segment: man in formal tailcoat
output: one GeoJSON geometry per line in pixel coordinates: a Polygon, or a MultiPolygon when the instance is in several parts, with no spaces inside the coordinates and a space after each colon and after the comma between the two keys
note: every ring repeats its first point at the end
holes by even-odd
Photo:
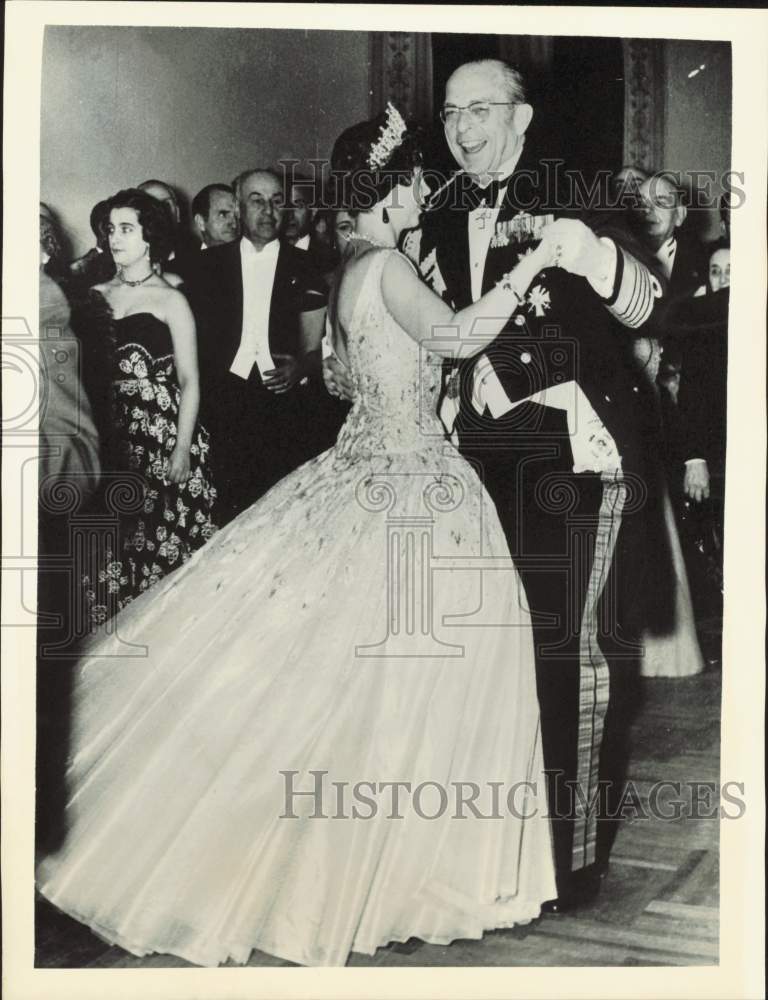
{"type": "MultiPolygon", "coordinates": [[[[696,615],[700,619],[719,620],[722,616],[722,588],[726,444],[729,286],[718,276],[710,275],[710,287],[706,294],[678,302],[667,317],[671,332],[667,342],[668,348],[680,361],[680,381],[675,405],[667,408],[671,492],[681,518],[681,532],[696,615]]],[[[722,638],[708,630],[701,637],[709,660],[720,660],[722,638]]],[[[716,245],[712,258],[713,269],[718,270],[718,258],[728,259],[730,250],[716,245]]]]}
{"type": "Polygon", "coordinates": [[[623,328],[638,330],[651,322],[664,283],[630,238],[614,224],[594,230],[574,216],[573,205],[561,201],[553,185],[552,163],[538,162],[524,137],[532,116],[520,75],[504,63],[489,60],[460,66],[449,79],[441,111],[447,142],[460,169],[404,249],[417,259],[424,279],[456,310],[467,306],[495,285],[535,245],[544,227],[557,236],[558,265],[539,273],[500,336],[470,360],[445,370],[440,412],[447,432],[478,471],[497,507],[515,563],[521,573],[533,619],[544,753],[553,828],[559,898],[548,907],[556,912],[577,905],[597,890],[610,845],[612,826],[597,823],[599,781],[611,777],[616,795],[625,743],[619,706],[629,693],[629,663],[636,664],[637,649],[618,625],[623,580],[638,581],[642,545],[631,545],[633,531],[620,532],[623,517],[642,505],[644,485],[639,434],[638,392],[624,362],[623,328]]]}
{"type": "Polygon", "coordinates": [[[639,187],[639,205],[633,213],[633,222],[640,241],[654,256],[668,284],[668,300],[674,300],[692,295],[706,280],[706,259],[703,246],[685,226],[687,215],[685,193],[672,173],[659,172],[645,179],[639,187]]]}
{"type": "Polygon", "coordinates": [[[338,255],[327,243],[317,237],[314,231],[317,199],[314,182],[309,178],[294,172],[285,179],[291,179],[290,194],[290,201],[283,213],[280,232],[280,238],[308,254],[316,270],[323,275],[329,284],[339,260],[338,255]]]}
{"type": "MultiPolygon", "coordinates": [[[[289,183],[290,200],[282,214],[279,239],[305,253],[315,272],[321,276],[330,290],[339,262],[339,254],[316,235],[314,228],[317,199],[315,184],[310,177],[293,172],[286,171],[285,183],[289,183]]],[[[313,419],[307,431],[313,450],[319,453],[333,446],[349,411],[349,404],[330,395],[320,379],[311,379],[307,390],[308,404],[312,408],[313,419]]]]}
{"type": "Polygon", "coordinates": [[[306,399],[309,380],[320,375],[320,352],[326,300],[322,278],[315,273],[306,254],[278,240],[279,219],[285,203],[280,177],[268,170],[249,170],[234,182],[243,235],[239,240],[210,248],[201,255],[196,279],[190,293],[198,327],[201,386],[201,416],[211,433],[211,453],[216,485],[222,501],[221,519],[227,522],[265,493],[272,485],[314,454],[307,427],[311,425],[311,406],[306,399]]]}
{"type": "Polygon", "coordinates": [[[219,182],[215,182],[205,186],[196,194],[192,202],[191,211],[194,230],[200,241],[200,251],[219,245],[230,243],[237,239],[239,234],[239,224],[237,206],[233,191],[229,185],[219,182]]]}

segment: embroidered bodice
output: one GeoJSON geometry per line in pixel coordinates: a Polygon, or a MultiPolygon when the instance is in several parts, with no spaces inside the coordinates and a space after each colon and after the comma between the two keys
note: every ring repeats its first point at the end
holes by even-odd
{"type": "Polygon", "coordinates": [[[441,358],[425,349],[413,340],[388,311],[382,297],[380,287],[383,268],[393,250],[378,249],[368,252],[365,264],[367,270],[362,278],[350,318],[345,324],[348,336],[347,348],[351,373],[356,392],[354,404],[337,442],[336,450],[340,455],[380,454],[442,450],[445,446],[444,433],[436,413],[441,374],[441,358]]]}

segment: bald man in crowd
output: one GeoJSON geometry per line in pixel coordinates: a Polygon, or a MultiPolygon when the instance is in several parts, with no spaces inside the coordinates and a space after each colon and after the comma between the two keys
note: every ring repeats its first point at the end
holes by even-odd
{"type": "Polygon", "coordinates": [[[171,220],[173,237],[172,249],[163,265],[163,272],[178,275],[184,283],[190,281],[194,275],[198,248],[197,244],[190,234],[186,232],[182,223],[182,214],[179,199],[173,187],[165,182],[151,178],[137,185],[139,189],[161,203],[166,209],[171,220]]]}
{"type": "Polygon", "coordinates": [[[670,172],[659,172],[645,179],[639,186],[639,202],[634,213],[634,224],[641,242],[655,257],[669,284],[669,297],[676,298],[691,294],[705,281],[706,263],[702,244],[684,228],[687,217],[686,195],[678,179],[670,172]]]}
{"type": "Polygon", "coordinates": [[[439,410],[447,432],[477,470],[496,505],[533,614],[537,680],[554,840],[558,897],[547,906],[553,913],[576,907],[595,895],[606,867],[615,824],[596,822],[607,811],[598,791],[604,781],[610,799],[620,793],[626,732],[618,707],[627,705],[637,653],[616,608],[632,604],[626,597],[642,576],[637,524],[627,517],[643,477],[637,397],[624,361],[622,327],[637,331],[652,325],[663,284],[652,260],[620,226],[617,212],[605,227],[590,226],[552,185],[552,173],[526,139],[533,113],[520,72],[498,60],[484,60],[461,65],[448,79],[441,111],[446,141],[459,169],[408,247],[427,282],[455,309],[465,308],[499,282],[538,241],[544,228],[557,237],[558,263],[538,275],[499,337],[471,360],[446,368],[439,410]]]}
{"type": "Polygon", "coordinates": [[[220,519],[225,523],[255,501],[273,485],[314,453],[309,429],[311,421],[308,382],[320,374],[320,348],[325,316],[326,294],[323,280],[313,269],[307,253],[277,239],[286,200],[281,179],[269,169],[251,169],[239,175],[234,184],[242,228],[242,239],[207,249],[200,257],[199,276],[190,292],[198,324],[203,418],[211,433],[211,456],[216,484],[222,503],[220,519]]]}

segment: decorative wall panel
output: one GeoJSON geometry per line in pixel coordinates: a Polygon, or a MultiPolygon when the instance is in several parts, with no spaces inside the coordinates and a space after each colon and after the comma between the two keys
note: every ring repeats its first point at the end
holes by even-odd
{"type": "Polygon", "coordinates": [[[624,57],[625,103],[624,128],[624,164],[639,166],[648,172],[663,168],[663,151],[666,98],[664,84],[664,41],[641,39],[623,39],[624,57]]]}
{"type": "Polygon", "coordinates": [[[431,35],[426,33],[392,32],[387,33],[377,32],[370,35],[370,82],[369,95],[371,116],[377,114],[385,108],[388,101],[392,101],[405,117],[413,117],[426,120],[432,117],[432,58],[431,35]]]}

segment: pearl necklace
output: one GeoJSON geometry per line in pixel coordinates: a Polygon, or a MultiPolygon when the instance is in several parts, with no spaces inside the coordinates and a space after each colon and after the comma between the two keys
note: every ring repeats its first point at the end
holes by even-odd
{"type": "Polygon", "coordinates": [[[122,270],[117,270],[117,276],[122,283],[131,287],[136,287],[143,284],[155,274],[155,270],[152,270],[143,278],[136,280],[129,280],[123,276],[122,270]]]}
{"type": "Polygon", "coordinates": [[[390,244],[379,241],[371,237],[353,234],[347,237],[347,241],[366,242],[375,248],[392,249],[396,249],[396,244],[390,244]]]}

